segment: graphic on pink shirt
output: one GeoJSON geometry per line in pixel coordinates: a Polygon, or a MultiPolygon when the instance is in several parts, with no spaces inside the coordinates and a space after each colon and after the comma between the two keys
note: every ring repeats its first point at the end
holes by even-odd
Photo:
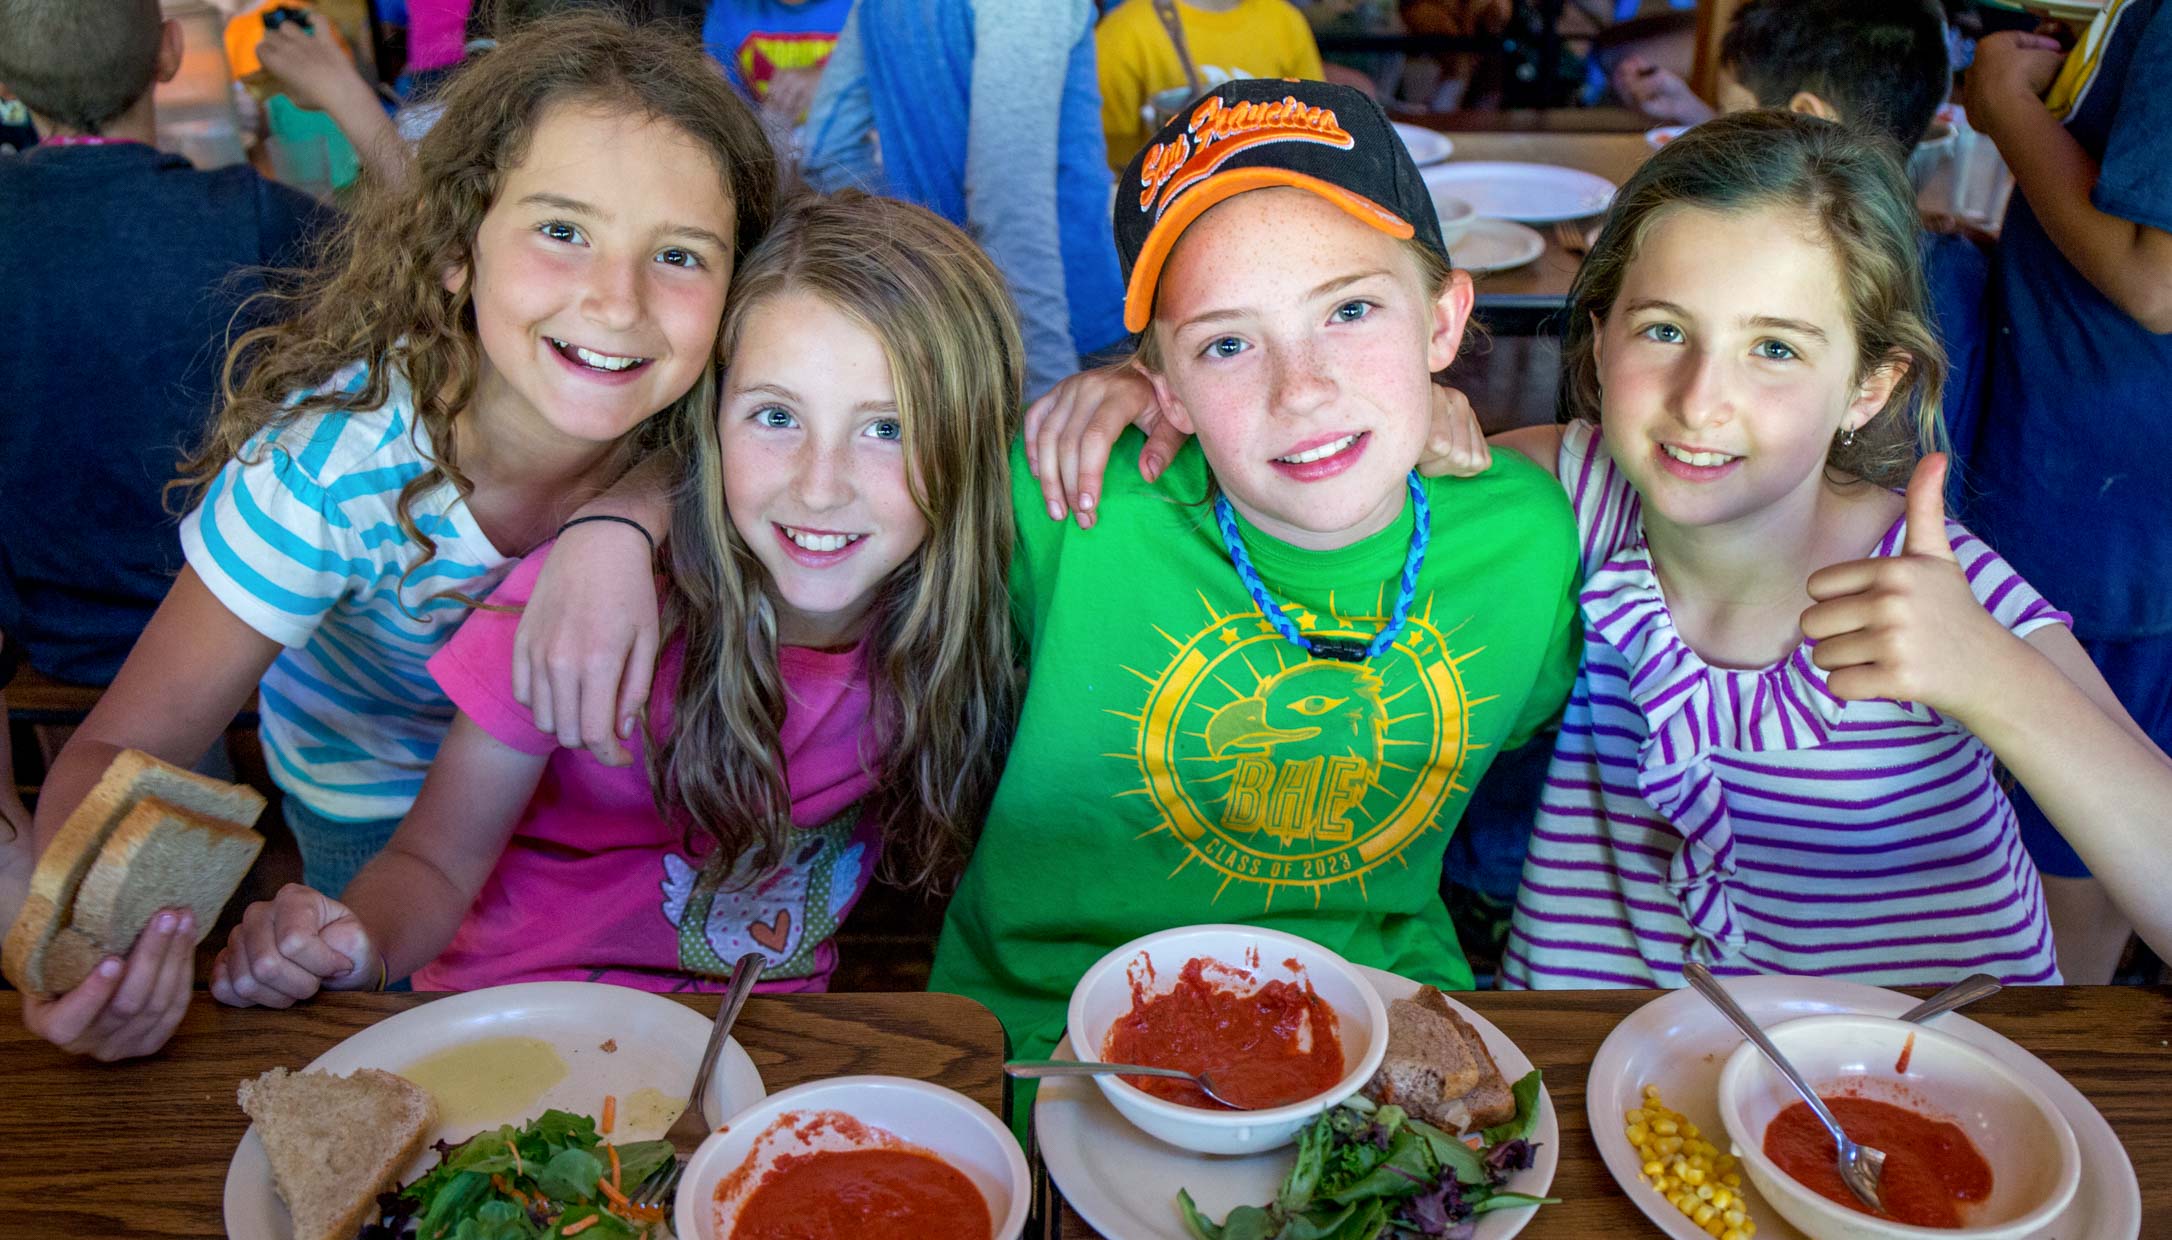
{"type": "Polygon", "coordinates": [[[854,837],[860,820],[857,803],[818,827],[798,829],[792,855],[772,873],[747,888],[752,871],[745,854],[729,873],[705,875],[701,866],[673,850],[663,855],[662,914],[678,933],[679,969],[694,974],[724,975],[739,956],[758,950],[766,959],[763,977],[771,979],[803,976],[814,970],[816,948],[830,938],[862,887],[868,846],[854,837]]]}

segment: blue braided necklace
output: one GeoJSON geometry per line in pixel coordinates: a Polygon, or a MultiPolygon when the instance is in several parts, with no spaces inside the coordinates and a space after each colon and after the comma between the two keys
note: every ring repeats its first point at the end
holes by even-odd
{"type": "Polygon", "coordinates": [[[1225,494],[1216,496],[1215,514],[1227,552],[1238,576],[1265,619],[1282,637],[1314,657],[1353,663],[1376,657],[1388,649],[1405,627],[1424,561],[1430,533],[1429,501],[1415,469],[1406,478],[1413,506],[1414,528],[1399,582],[1399,592],[1388,624],[1364,644],[1350,638],[1306,637],[1272,599],[1243,547],[1232,507],[1225,494]]]}

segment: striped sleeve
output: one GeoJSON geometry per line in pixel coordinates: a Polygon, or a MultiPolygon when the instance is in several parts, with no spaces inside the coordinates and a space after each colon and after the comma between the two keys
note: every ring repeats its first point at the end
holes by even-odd
{"type": "Polygon", "coordinates": [[[1568,496],[1577,524],[1582,577],[1587,580],[1620,549],[1641,537],[1640,503],[1629,482],[1608,455],[1595,424],[1574,419],[1563,426],[1556,473],[1568,496]]]}
{"type": "Polygon", "coordinates": [[[1971,531],[1956,522],[1947,521],[1947,534],[1955,555],[1966,574],[1973,591],[1989,612],[2016,636],[2025,637],[2035,630],[2054,623],[2072,628],[2072,615],[2059,610],[2038,593],[2014,568],[1971,531]]]}
{"type": "Polygon", "coordinates": [[[375,518],[365,518],[360,528],[351,513],[376,511],[421,469],[409,463],[335,477],[323,471],[354,421],[346,413],[331,413],[270,430],[253,439],[215,478],[198,507],[182,523],[182,542],[189,565],[224,606],[263,635],[289,648],[306,645],[326,615],[350,590],[364,587],[380,574],[369,548],[400,544],[375,518]]]}

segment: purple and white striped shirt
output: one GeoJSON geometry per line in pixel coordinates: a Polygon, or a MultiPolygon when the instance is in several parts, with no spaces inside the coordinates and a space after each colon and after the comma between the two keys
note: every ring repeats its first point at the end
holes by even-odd
{"type": "MultiPolygon", "coordinates": [[[[1751,671],[1708,667],[1677,633],[1649,561],[1638,498],[1589,423],[1566,426],[1558,466],[1578,522],[1583,560],[1585,653],[1547,776],[1500,974],[1504,988],[1681,987],[1684,954],[1693,953],[1720,974],[1768,972],[1839,977],[1879,985],[1938,985],[1981,970],[2014,984],[2059,981],[2038,872],[2022,847],[2012,806],[1994,781],[1992,753],[1960,725],[1917,703],[1838,700],[1803,645],[1776,666],[1751,671]]],[[[1949,521],[1947,534],[1979,600],[2016,635],[2069,621],[1968,530],[1949,521]]],[[[1873,554],[1897,554],[1905,521],[1886,532],[1873,554]]]]}

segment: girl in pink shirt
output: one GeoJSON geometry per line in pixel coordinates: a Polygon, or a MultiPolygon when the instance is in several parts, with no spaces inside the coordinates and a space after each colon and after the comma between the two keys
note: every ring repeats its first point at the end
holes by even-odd
{"type": "Polygon", "coordinates": [[[767,990],[822,990],[835,963],[834,931],[880,865],[902,884],[939,885],[957,871],[997,780],[1012,724],[1015,691],[1005,589],[1011,542],[1006,454],[1021,396],[1022,348],[1002,278],[964,234],[923,208],[850,194],[792,208],[736,273],[720,341],[728,363],[718,415],[682,419],[669,435],[679,474],[668,547],[666,628],[654,702],[629,746],[638,765],[614,767],[535,728],[513,693],[513,633],[549,548],[532,553],[429,666],[460,711],[411,813],[338,901],[297,884],[250,908],[214,967],[213,994],[227,1004],[285,1006],[323,988],[364,988],[412,974],[420,989],[461,989],[544,978],[598,980],[655,990],[714,989],[740,954],[761,952],[767,990]]]}

